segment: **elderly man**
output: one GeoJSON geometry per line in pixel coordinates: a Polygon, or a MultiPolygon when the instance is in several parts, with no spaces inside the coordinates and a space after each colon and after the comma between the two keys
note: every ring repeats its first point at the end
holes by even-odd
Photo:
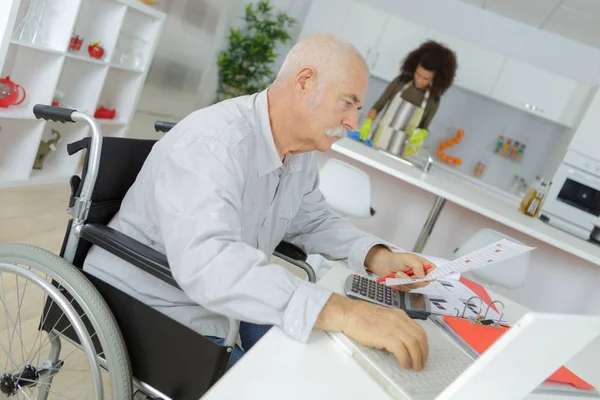
{"type": "Polygon", "coordinates": [[[424,265],[432,263],[414,254],[390,252],[381,240],[357,229],[329,210],[319,189],[314,150],[325,151],[349,129],[357,129],[358,115],[367,89],[368,71],[364,59],[351,45],[332,35],[320,34],[303,39],[290,51],[276,79],[268,89],[253,95],[231,99],[190,114],[156,144],[110,226],[167,255],[173,276],[184,291],[182,292],[94,246],[86,261],[85,270],[141,300],[218,343],[222,343],[228,326],[225,316],[241,320],[240,337],[232,355],[233,363],[273,325],[277,325],[293,338],[305,342],[313,329],[342,331],[360,343],[392,352],[406,368],[422,369],[429,355],[425,332],[402,311],[342,297],[325,288],[298,278],[281,266],[268,263],[276,245],[283,239],[292,242],[311,254],[321,254],[330,259],[347,259],[350,268],[359,273],[370,271],[381,276],[393,273],[406,278],[402,271],[414,270],[416,277],[424,277],[424,265]]]}

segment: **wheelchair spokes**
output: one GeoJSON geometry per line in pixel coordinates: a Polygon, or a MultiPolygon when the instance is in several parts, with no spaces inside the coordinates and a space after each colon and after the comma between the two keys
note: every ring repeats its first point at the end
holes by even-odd
{"type": "Polygon", "coordinates": [[[85,343],[86,339],[80,340],[76,343],[65,336],[65,332],[75,330],[76,334],[69,337],[87,336],[87,343],[91,344],[96,338],[96,333],[87,328],[83,322],[87,317],[75,300],[65,295],[64,291],[47,275],[30,267],[0,263],[0,399],[99,399],[104,392],[107,398],[111,398],[110,381],[106,372],[98,366],[103,362],[97,356],[88,357],[96,351],[92,348],[87,351],[80,343],[85,343]]]}

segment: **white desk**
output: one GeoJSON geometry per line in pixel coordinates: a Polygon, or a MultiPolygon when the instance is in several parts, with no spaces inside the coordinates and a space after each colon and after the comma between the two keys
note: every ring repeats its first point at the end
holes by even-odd
{"type": "MultiPolygon", "coordinates": [[[[239,399],[259,399],[263,400],[350,399],[390,399],[389,395],[336,343],[324,331],[314,331],[307,345],[300,343],[287,336],[281,329],[274,327],[201,399],[206,400],[239,399]]],[[[600,371],[597,363],[600,348],[593,354],[588,353],[579,355],[567,365],[572,371],[595,386],[600,387],[600,371]]],[[[351,273],[342,262],[335,264],[326,276],[318,282],[342,294],[342,284],[346,276],[351,273]]],[[[501,300],[506,306],[505,318],[512,324],[529,310],[501,296],[489,293],[494,300],[501,300]]],[[[553,396],[531,395],[527,399],[565,399],[570,398],[565,396],[553,396]]]]}

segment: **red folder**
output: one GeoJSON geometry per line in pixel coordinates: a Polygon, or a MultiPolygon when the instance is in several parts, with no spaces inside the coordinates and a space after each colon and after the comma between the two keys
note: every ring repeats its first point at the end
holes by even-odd
{"type": "MultiPolygon", "coordinates": [[[[510,328],[503,326],[499,328],[482,325],[478,324],[474,324],[468,320],[455,317],[444,316],[446,323],[466,342],[478,353],[481,354],[487,350],[492,344],[510,328]]],[[[572,385],[580,389],[593,389],[595,388],[578,377],[565,367],[561,367],[550,377],[546,380],[548,381],[572,385]]]]}

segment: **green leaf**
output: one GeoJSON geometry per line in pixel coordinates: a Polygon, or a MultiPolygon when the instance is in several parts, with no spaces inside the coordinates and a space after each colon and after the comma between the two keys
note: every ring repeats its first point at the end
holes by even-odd
{"type": "Polygon", "coordinates": [[[292,39],[290,29],[297,21],[282,12],[275,12],[272,4],[267,0],[262,0],[255,5],[251,3],[247,5],[243,16],[244,26],[238,29],[230,27],[227,48],[219,53],[217,60],[219,82],[217,92],[216,100],[220,100],[246,94],[251,94],[265,89],[273,81],[275,74],[272,69],[273,63],[277,55],[275,51],[279,44],[285,43],[292,39]]]}

